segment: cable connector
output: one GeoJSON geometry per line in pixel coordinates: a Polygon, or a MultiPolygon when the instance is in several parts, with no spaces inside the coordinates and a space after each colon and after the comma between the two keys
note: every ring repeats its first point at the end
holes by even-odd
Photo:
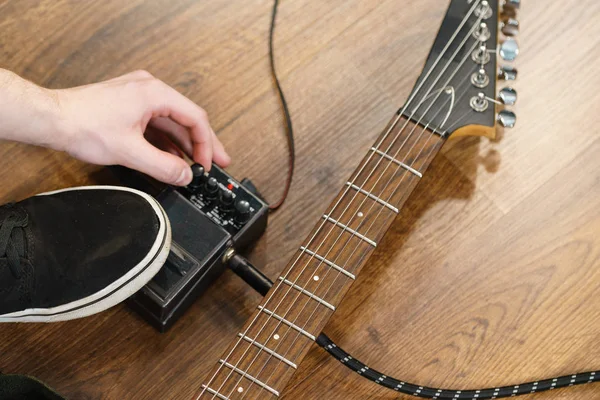
{"type": "Polygon", "coordinates": [[[228,267],[245,282],[263,296],[265,296],[269,290],[273,285],[273,283],[270,279],[254,266],[244,257],[236,253],[233,248],[229,248],[224,254],[223,259],[224,264],[228,267]]]}

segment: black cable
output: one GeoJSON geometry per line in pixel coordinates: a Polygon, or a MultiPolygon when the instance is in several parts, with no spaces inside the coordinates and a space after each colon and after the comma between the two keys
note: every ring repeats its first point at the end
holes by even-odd
{"type": "Polygon", "coordinates": [[[277,9],[279,1],[278,0],[274,0],[269,36],[269,54],[271,73],[281,102],[285,120],[287,140],[288,144],[289,158],[288,173],[283,193],[278,201],[269,205],[269,210],[276,210],[283,204],[288,195],[291,184],[294,171],[295,157],[295,151],[293,131],[292,121],[286,100],[276,72],[275,65],[273,47],[273,40],[276,22],[277,9]]]}
{"type": "MultiPolygon", "coordinates": [[[[339,347],[322,332],[316,339],[316,343],[323,348],[338,361],[363,377],[380,385],[407,395],[438,400],[450,400],[461,399],[478,400],[504,398],[595,382],[600,381],[600,371],[587,372],[515,385],[475,390],[461,390],[433,388],[421,386],[390,377],[369,367],[339,347]]],[[[264,296],[273,284],[265,275],[242,256],[232,253],[227,262],[231,269],[255,290],[264,296]]]]}
{"type": "Polygon", "coordinates": [[[332,340],[322,333],[315,341],[338,361],[363,377],[385,387],[405,394],[423,398],[442,400],[464,399],[475,400],[504,398],[528,394],[600,381],[600,371],[588,372],[541,380],[536,382],[493,388],[488,388],[477,390],[461,390],[433,388],[421,386],[390,377],[367,366],[336,345],[332,340]]]}
{"type": "Polygon", "coordinates": [[[247,259],[234,252],[226,253],[224,258],[227,265],[230,269],[250,286],[263,296],[265,296],[269,290],[273,285],[273,282],[259,270],[254,267],[247,259]]]}

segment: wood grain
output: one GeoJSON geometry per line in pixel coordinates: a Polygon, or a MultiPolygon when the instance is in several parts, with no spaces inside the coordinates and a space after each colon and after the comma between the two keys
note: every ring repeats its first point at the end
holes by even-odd
{"type": "MultiPolygon", "coordinates": [[[[600,140],[597,134],[600,77],[597,73],[600,2],[584,0],[566,3],[525,2],[519,14],[521,23],[517,114],[519,125],[495,142],[473,137],[450,140],[431,166],[390,231],[324,330],[339,344],[364,361],[389,375],[430,386],[465,388],[511,384],[592,369],[600,369],[600,140]]],[[[64,0],[0,0],[0,65],[46,87],[67,87],[107,79],[134,69],[145,68],[207,109],[212,123],[234,160],[230,171],[236,178],[250,177],[269,200],[279,196],[286,163],[281,113],[268,71],[267,38],[271,1],[259,0],[244,2],[176,0],[88,1],[64,0]]],[[[269,228],[250,256],[272,278],[276,278],[397,108],[404,103],[421,68],[445,10],[446,2],[426,0],[399,5],[397,1],[332,0],[325,2],[299,0],[281,2],[275,46],[278,66],[297,130],[297,170],[289,200],[281,211],[271,215],[269,228]]],[[[0,372],[33,374],[72,399],[191,399],[214,363],[260,302],[260,297],[227,272],[166,335],[157,333],[123,305],[84,320],[48,325],[0,325],[0,372]]],[[[0,143],[0,201],[17,200],[42,191],[90,183],[108,183],[112,177],[101,167],[86,165],[60,153],[13,143],[0,143]]],[[[287,399],[393,399],[397,394],[364,380],[313,346],[284,394],[287,399]]],[[[600,398],[600,386],[591,385],[524,397],[543,400],[600,398]]]]}

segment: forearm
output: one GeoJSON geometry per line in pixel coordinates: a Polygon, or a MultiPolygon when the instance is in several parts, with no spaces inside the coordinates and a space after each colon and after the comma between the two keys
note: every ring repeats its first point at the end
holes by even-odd
{"type": "Polygon", "coordinates": [[[0,139],[16,141],[53,148],[59,150],[64,150],[65,143],[61,120],[60,106],[55,92],[40,87],[7,70],[0,69],[0,139]]]}

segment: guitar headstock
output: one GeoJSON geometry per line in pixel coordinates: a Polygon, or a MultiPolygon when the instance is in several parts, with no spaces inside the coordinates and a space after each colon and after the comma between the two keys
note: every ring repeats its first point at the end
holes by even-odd
{"type": "Polygon", "coordinates": [[[497,127],[512,127],[516,122],[515,114],[504,107],[514,105],[517,98],[516,91],[507,85],[498,90],[499,80],[510,81],[516,79],[517,71],[511,64],[520,52],[514,37],[518,32],[519,24],[515,16],[521,0],[451,0],[450,4],[423,70],[407,102],[400,112],[410,119],[445,137],[471,135],[495,138],[497,127]]]}

